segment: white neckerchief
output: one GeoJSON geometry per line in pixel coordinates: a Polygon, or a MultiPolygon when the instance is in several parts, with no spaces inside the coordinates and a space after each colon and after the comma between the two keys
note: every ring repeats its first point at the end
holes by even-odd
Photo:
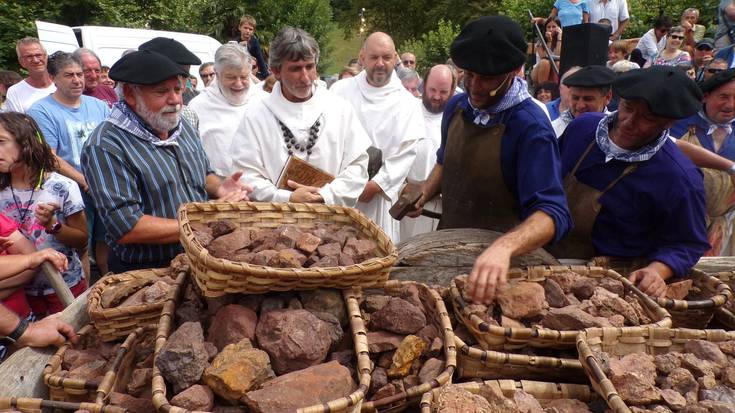
{"type": "MultiPolygon", "coordinates": [[[[272,91],[269,96],[264,99],[265,105],[277,119],[287,126],[292,133],[297,137],[302,137],[308,135],[309,128],[320,118],[327,108],[328,91],[323,87],[314,84],[312,97],[308,100],[304,102],[292,102],[286,99],[283,95],[280,80],[274,84],[272,91]]],[[[324,130],[325,124],[322,120],[320,130],[324,130]]]]}
{"type": "Polygon", "coordinates": [[[723,129],[727,132],[727,136],[731,134],[733,129],[732,124],[735,119],[733,119],[728,122],[721,124],[716,123],[712,120],[701,110],[698,115],[707,122],[709,126],[707,131],[706,136],[710,136],[719,128],[723,129]]]}
{"type": "Polygon", "coordinates": [[[394,71],[391,75],[390,81],[385,85],[381,87],[375,87],[369,84],[367,80],[367,75],[365,69],[355,77],[358,88],[363,97],[370,103],[378,103],[381,101],[385,101],[395,93],[399,93],[403,90],[405,90],[394,71]]]}

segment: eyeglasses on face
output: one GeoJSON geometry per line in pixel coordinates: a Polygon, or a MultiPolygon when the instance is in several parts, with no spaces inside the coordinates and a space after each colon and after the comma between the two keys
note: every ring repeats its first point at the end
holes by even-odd
{"type": "Polygon", "coordinates": [[[681,35],[673,35],[673,34],[668,36],[672,39],[683,40],[685,37],[681,35]]]}
{"type": "Polygon", "coordinates": [[[39,53],[35,54],[23,55],[22,58],[26,60],[33,60],[35,59],[40,60],[44,58],[45,56],[46,55],[42,53],[39,53]]]}
{"type": "Polygon", "coordinates": [[[705,70],[707,71],[706,72],[710,74],[715,74],[723,71],[726,69],[709,68],[705,70]]]}
{"type": "Polygon", "coordinates": [[[415,60],[402,60],[402,62],[404,65],[415,64],[415,60]]]}
{"type": "Polygon", "coordinates": [[[201,78],[205,78],[214,77],[215,75],[215,73],[209,73],[211,74],[203,73],[201,74],[200,75],[201,78]]]}

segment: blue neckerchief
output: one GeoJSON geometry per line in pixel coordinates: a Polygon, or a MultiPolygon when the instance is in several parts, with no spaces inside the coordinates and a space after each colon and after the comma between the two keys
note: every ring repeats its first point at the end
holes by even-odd
{"type": "Polygon", "coordinates": [[[180,122],[170,133],[168,139],[162,140],[150,130],[150,127],[132,110],[127,103],[123,101],[119,101],[113,105],[108,120],[113,124],[137,137],[142,140],[147,141],[156,146],[164,147],[169,146],[179,146],[177,141],[181,131],[180,122]]]}
{"type": "Polygon", "coordinates": [[[498,103],[486,109],[478,109],[473,106],[469,98],[469,93],[467,97],[469,106],[472,110],[473,121],[475,124],[485,126],[489,122],[493,115],[500,113],[519,104],[531,96],[528,92],[526,82],[519,77],[515,77],[512,82],[511,86],[498,103]]]}
{"type": "Polygon", "coordinates": [[[605,161],[607,162],[613,159],[629,163],[646,161],[653,157],[661,148],[669,138],[669,130],[664,130],[656,140],[634,151],[627,153],[615,153],[612,149],[612,143],[609,136],[609,128],[617,119],[617,111],[608,114],[603,117],[599,123],[596,132],[596,141],[599,148],[605,155],[605,161]]]}

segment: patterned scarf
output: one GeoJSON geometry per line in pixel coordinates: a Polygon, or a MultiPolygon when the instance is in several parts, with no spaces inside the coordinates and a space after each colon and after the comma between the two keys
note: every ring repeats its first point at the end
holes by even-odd
{"type": "Polygon", "coordinates": [[[149,142],[155,146],[163,147],[179,145],[177,141],[182,129],[180,123],[173,130],[169,135],[169,139],[162,140],[152,132],[149,126],[131,109],[127,103],[123,101],[119,101],[113,105],[108,121],[114,125],[137,137],[142,140],[149,142]]]}
{"type": "Polygon", "coordinates": [[[609,128],[617,119],[617,111],[608,114],[602,118],[598,125],[596,132],[596,141],[599,148],[605,155],[605,163],[613,159],[629,163],[646,161],[653,157],[661,148],[669,138],[669,130],[664,130],[656,140],[634,151],[623,153],[614,150],[614,145],[609,136],[609,128]]]}
{"type": "Polygon", "coordinates": [[[706,115],[703,111],[699,111],[699,116],[707,122],[709,126],[706,136],[712,135],[718,128],[723,128],[727,133],[727,137],[731,134],[733,129],[732,127],[732,123],[735,119],[731,120],[731,121],[724,124],[720,124],[716,123],[706,116],[706,115]]]}
{"type": "Polygon", "coordinates": [[[485,126],[489,122],[493,115],[497,114],[513,107],[519,104],[526,99],[531,97],[527,89],[527,85],[525,81],[519,77],[515,77],[512,81],[513,82],[508,90],[498,103],[486,109],[479,109],[472,106],[469,96],[467,97],[470,107],[473,111],[474,120],[473,121],[475,124],[485,126]]]}

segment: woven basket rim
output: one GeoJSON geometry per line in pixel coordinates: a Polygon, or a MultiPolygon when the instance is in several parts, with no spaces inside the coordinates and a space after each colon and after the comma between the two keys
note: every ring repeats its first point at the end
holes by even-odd
{"type": "Polygon", "coordinates": [[[104,277],[94,284],[89,293],[87,311],[91,319],[96,320],[108,320],[118,318],[130,318],[129,316],[162,309],[165,300],[153,303],[143,304],[125,307],[125,311],[121,311],[120,307],[107,308],[103,308],[101,304],[101,298],[106,288],[115,283],[128,281],[132,278],[154,278],[145,274],[154,274],[156,278],[162,278],[164,275],[155,275],[155,273],[166,271],[168,276],[175,279],[175,275],[170,271],[168,267],[163,268],[155,268],[129,271],[104,277]]]}
{"type": "Polygon", "coordinates": [[[661,297],[656,298],[657,303],[662,307],[666,309],[680,309],[684,310],[691,309],[711,309],[713,310],[722,306],[733,297],[733,291],[725,282],[714,276],[693,268],[690,273],[693,282],[693,286],[705,283],[711,284],[713,290],[717,292],[715,295],[707,299],[697,300],[679,300],[661,297]]]}
{"type": "Polygon", "coordinates": [[[28,409],[45,411],[45,409],[61,409],[64,411],[75,411],[84,410],[93,413],[125,413],[129,411],[123,407],[108,405],[100,405],[95,403],[83,402],[79,403],[73,402],[65,402],[41,399],[37,398],[17,397],[0,397],[0,409],[18,409],[23,410],[28,409]]]}

